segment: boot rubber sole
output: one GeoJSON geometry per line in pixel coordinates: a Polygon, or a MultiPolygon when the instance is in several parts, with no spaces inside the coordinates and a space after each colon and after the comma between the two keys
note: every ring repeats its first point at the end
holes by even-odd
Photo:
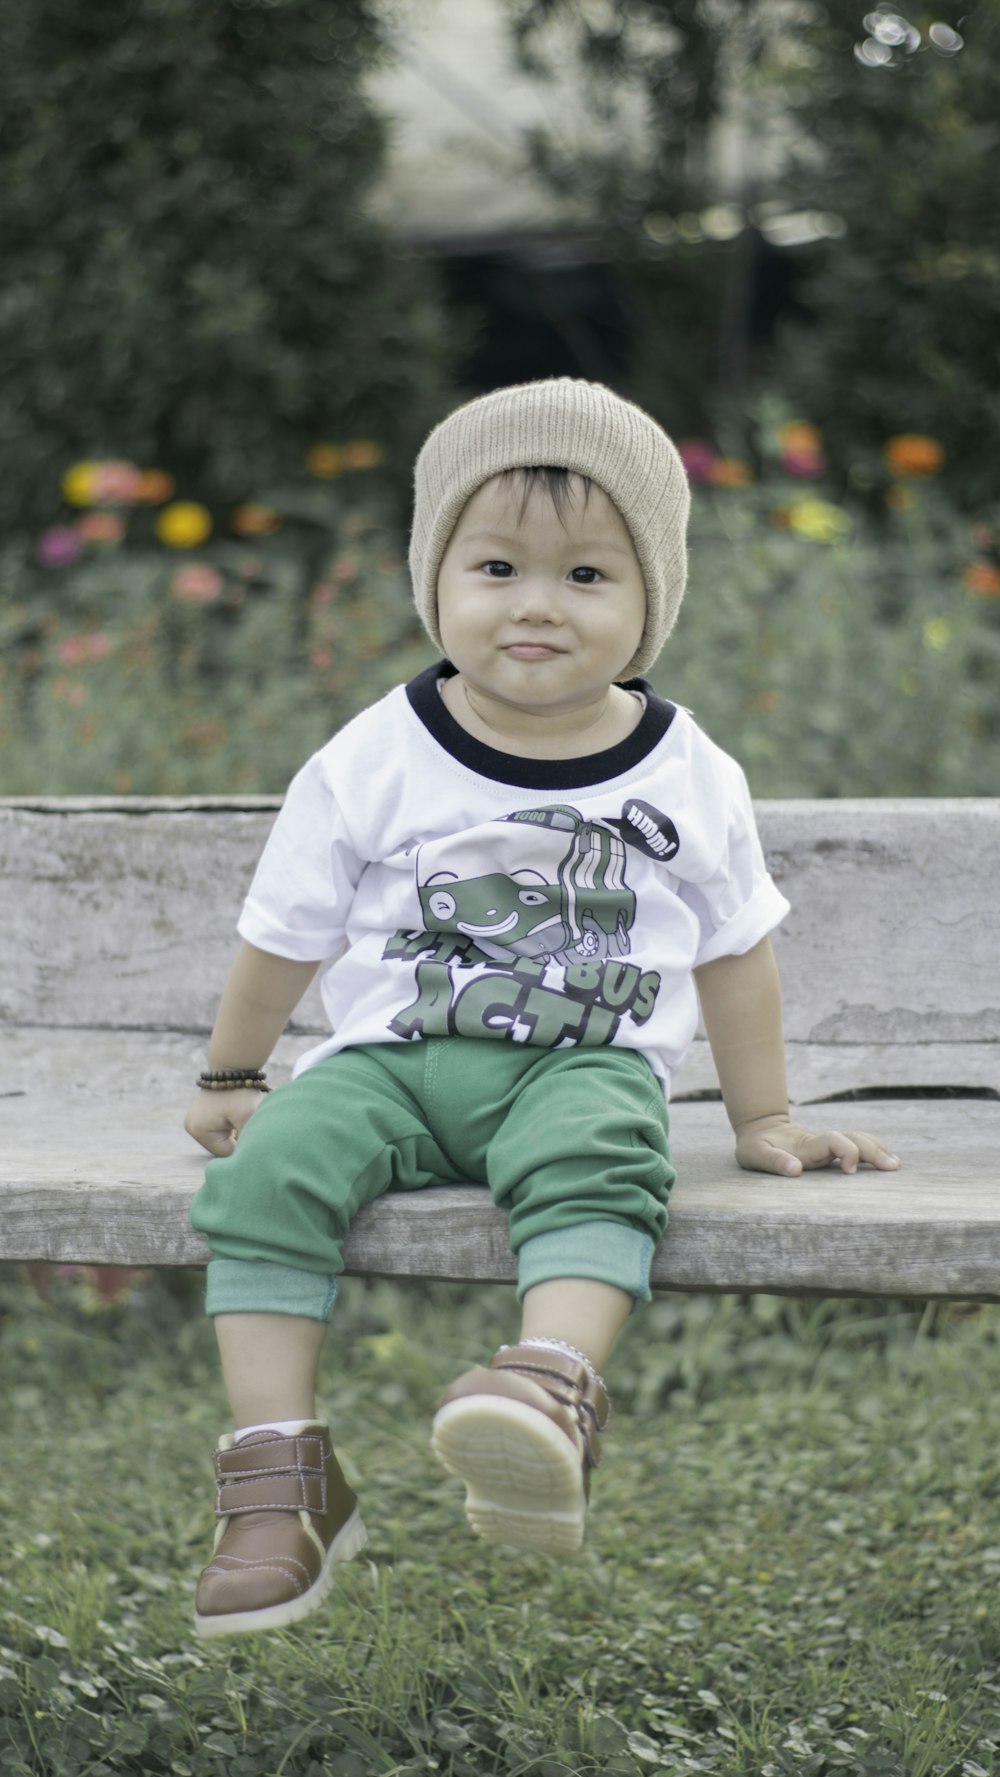
{"type": "Polygon", "coordinates": [[[582,1544],[586,1510],[581,1451],[544,1413],[529,1405],[493,1395],[470,1395],[445,1405],[434,1418],[431,1446],[445,1469],[466,1484],[465,1512],[472,1531],[487,1541],[534,1552],[561,1555],[575,1551],[582,1544]]]}
{"type": "Polygon", "coordinates": [[[287,1627],[308,1616],[324,1602],[333,1588],[337,1569],[360,1552],[367,1542],[367,1532],[357,1508],[335,1537],[327,1551],[321,1572],[308,1590],[297,1597],[269,1607],[245,1612],[222,1613],[204,1616],[195,1613],[195,1630],[198,1637],[204,1639],[287,1627]]]}

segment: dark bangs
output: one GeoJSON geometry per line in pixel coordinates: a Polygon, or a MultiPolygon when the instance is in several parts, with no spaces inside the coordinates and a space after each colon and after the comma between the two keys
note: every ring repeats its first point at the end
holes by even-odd
{"type": "Polygon", "coordinates": [[[583,483],[585,507],[593,484],[590,478],[578,472],[555,466],[542,465],[508,469],[499,473],[498,480],[512,491],[520,487],[521,499],[518,522],[522,522],[534,488],[540,485],[550,499],[560,521],[564,524],[566,511],[573,505],[574,495],[570,480],[571,474],[583,483]]]}

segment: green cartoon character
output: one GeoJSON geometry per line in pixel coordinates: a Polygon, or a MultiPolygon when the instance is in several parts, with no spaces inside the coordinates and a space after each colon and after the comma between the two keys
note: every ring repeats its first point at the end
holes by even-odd
{"type": "Polygon", "coordinates": [[[600,822],[586,822],[573,808],[559,806],[522,811],[464,835],[460,841],[432,842],[420,848],[417,863],[419,900],[428,932],[453,932],[471,940],[483,955],[499,963],[519,957],[565,964],[628,955],[630,930],[635,918],[635,897],[625,881],[625,848],[618,834],[600,822]]]}

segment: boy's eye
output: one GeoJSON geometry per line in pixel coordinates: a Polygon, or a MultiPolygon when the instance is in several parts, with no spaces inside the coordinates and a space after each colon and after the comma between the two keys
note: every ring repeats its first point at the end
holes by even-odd
{"type": "Polygon", "coordinates": [[[599,571],[591,567],[582,566],[571,571],[571,577],[577,584],[588,585],[596,584],[597,580],[601,578],[599,571]],[[586,576],[587,578],[581,579],[577,576],[586,576]]]}
{"type": "Polygon", "coordinates": [[[510,576],[514,571],[511,564],[504,561],[488,561],[483,564],[483,570],[489,577],[505,578],[510,576]]]}

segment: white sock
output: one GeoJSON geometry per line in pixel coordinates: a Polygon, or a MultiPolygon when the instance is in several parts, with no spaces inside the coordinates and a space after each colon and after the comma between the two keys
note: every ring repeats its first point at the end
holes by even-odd
{"type": "Polygon", "coordinates": [[[295,1421],[270,1422],[252,1425],[237,1429],[233,1435],[237,1443],[251,1434],[263,1431],[273,1431],[286,1436],[299,1435],[308,1428],[317,1424],[316,1420],[293,1420],[295,1421]]]}

